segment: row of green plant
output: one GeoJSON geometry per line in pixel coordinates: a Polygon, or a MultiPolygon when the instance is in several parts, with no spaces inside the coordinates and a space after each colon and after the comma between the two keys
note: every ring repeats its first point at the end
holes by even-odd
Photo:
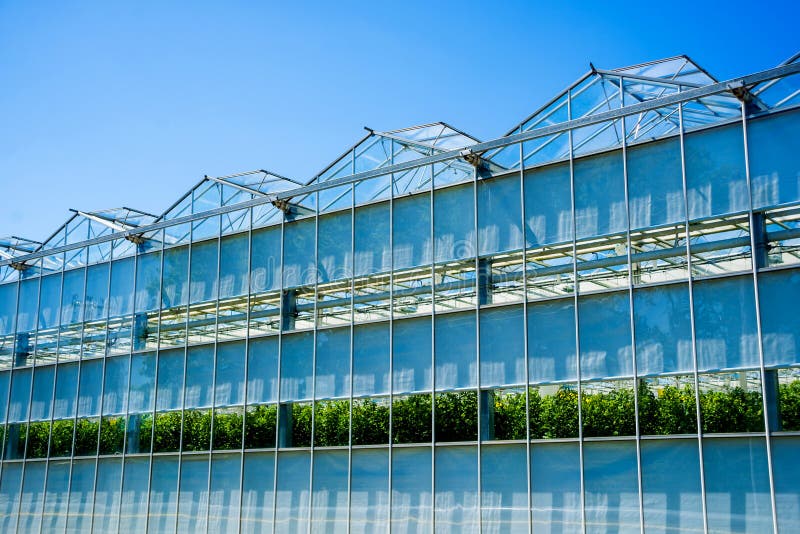
{"type": "MultiPolygon", "coordinates": [[[[316,447],[345,446],[351,441],[355,445],[410,443],[472,441],[478,438],[479,397],[475,390],[435,394],[417,394],[394,398],[391,411],[387,399],[360,399],[352,401],[338,400],[281,405],[263,405],[220,411],[192,410],[132,415],[127,419],[121,416],[36,422],[0,427],[0,443],[5,443],[5,458],[39,458],[122,453],[127,433],[128,453],[190,451],[251,449],[276,447],[306,447],[312,444],[312,417],[314,425],[313,441],[316,447]],[[280,441],[277,434],[279,418],[283,429],[280,441]]],[[[638,409],[640,432],[646,435],[694,434],[697,430],[696,406],[699,401],[703,433],[756,432],[764,430],[762,397],[759,391],[747,391],[740,387],[704,391],[696,398],[692,385],[660,387],[656,390],[641,382],[638,392],[638,409]]],[[[484,439],[513,440],[530,439],[578,437],[578,391],[573,387],[562,386],[550,394],[543,394],[539,388],[529,388],[527,399],[524,390],[487,392],[481,434],[484,439]]],[[[635,435],[636,399],[632,388],[622,388],[594,392],[587,388],[582,393],[580,401],[584,437],[635,435]]],[[[799,380],[779,387],[779,410],[783,430],[800,430],[800,384],[799,380]]]]}

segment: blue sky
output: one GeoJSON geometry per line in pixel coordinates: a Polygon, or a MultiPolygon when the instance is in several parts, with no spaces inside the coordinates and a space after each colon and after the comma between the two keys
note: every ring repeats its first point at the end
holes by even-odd
{"type": "Polygon", "coordinates": [[[0,0],[0,234],[43,240],[69,216],[68,208],[88,210],[127,206],[159,214],[205,174],[218,176],[262,167],[303,181],[311,177],[363,135],[363,126],[384,130],[442,120],[481,139],[496,138],[588,70],[589,61],[605,69],[686,53],[721,80],[769,68],[800,50],[797,27],[800,11],[797,2],[468,2],[148,2],[64,2],[0,0]]]}

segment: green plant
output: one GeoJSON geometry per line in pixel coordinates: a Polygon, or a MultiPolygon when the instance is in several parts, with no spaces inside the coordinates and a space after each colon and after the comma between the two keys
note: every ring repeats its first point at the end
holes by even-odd
{"type": "Polygon", "coordinates": [[[245,448],[249,449],[264,448],[272,448],[276,446],[277,411],[277,406],[273,405],[260,405],[256,406],[248,407],[245,417],[245,448]]]}
{"type": "Polygon", "coordinates": [[[411,395],[407,397],[394,399],[392,409],[392,439],[394,443],[423,443],[431,441],[431,426],[432,410],[431,393],[411,395]]]}
{"type": "Polygon", "coordinates": [[[581,403],[582,409],[583,435],[587,437],[604,436],[622,436],[635,435],[636,431],[635,414],[635,399],[633,389],[619,388],[609,392],[583,393],[581,403]]]}
{"type": "MultiPolygon", "coordinates": [[[[501,440],[512,440],[525,439],[527,426],[525,393],[493,393],[493,407],[494,439],[501,440]]],[[[531,414],[532,420],[540,408],[540,399],[538,390],[531,388],[530,393],[531,414]]]]}
{"type": "Polygon", "coordinates": [[[668,385],[659,389],[656,394],[646,383],[641,383],[638,390],[640,432],[645,435],[664,435],[697,433],[696,402],[694,390],[692,384],[687,384],[682,387],[668,385]]]}
{"type": "MultiPolygon", "coordinates": [[[[181,423],[182,415],[180,411],[157,413],[156,415],[153,427],[153,452],[174,452],[180,450],[181,430],[181,423]]],[[[144,444],[143,437],[140,432],[140,443],[144,444]]],[[[143,419],[142,426],[143,428],[145,423],[143,419]]]]}
{"type": "Polygon", "coordinates": [[[74,422],[71,418],[64,420],[57,420],[52,422],[50,453],[50,457],[59,457],[70,456],[72,452],[74,428],[74,422]]]}
{"type": "Polygon", "coordinates": [[[291,405],[292,430],[290,447],[311,447],[311,439],[312,417],[313,409],[311,404],[301,404],[297,403],[291,405]]]}
{"type": "Polygon", "coordinates": [[[562,385],[553,395],[544,396],[541,400],[540,429],[534,431],[533,426],[534,422],[533,417],[531,423],[531,436],[553,439],[558,438],[573,438],[578,436],[578,395],[577,390],[562,385]]]}
{"type": "Polygon", "coordinates": [[[95,419],[79,419],[76,424],[75,439],[75,445],[74,454],[77,456],[89,456],[97,454],[98,444],[99,420],[95,419]]]}
{"type": "Polygon", "coordinates": [[[779,407],[781,422],[781,429],[787,431],[795,431],[800,430],[800,380],[795,380],[787,384],[781,384],[779,387],[779,407]]]}
{"type": "Polygon", "coordinates": [[[315,404],[315,417],[314,444],[317,447],[334,446],[343,446],[348,444],[349,440],[349,434],[350,402],[346,400],[333,400],[331,401],[320,401],[315,404]]]}
{"type": "Polygon", "coordinates": [[[477,391],[461,391],[437,394],[435,405],[435,439],[439,442],[473,441],[477,439],[478,426],[478,414],[477,391]]]}
{"type": "Polygon", "coordinates": [[[700,393],[699,398],[701,414],[702,427],[703,433],[750,432],[763,432],[765,427],[764,423],[762,399],[761,393],[757,391],[748,391],[738,386],[733,388],[727,387],[721,390],[713,390],[700,393]]]}
{"type": "Polygon", "coordinates": [[[27,434],[28,438],[26,453],[26,458],[42,458],[46,457],[48,453],[50,433],[50,421],[39,421],[29,423],[27,434]]]}
{"type": "Polygon", "coordinates": [[[214,413],[213,428],[213,449],[218,450],[232,450],[241,448],[242,444],[243,419],[241,411],[237,409],[236,411],[219,411],[214,413]]]}
{"type": "Polygon", "coordinates": [[[123,449],[126,425],[125,424],[125,418],[121,416],[115,417],[104,417],[101,419],[99,453],[102,454],[121,454],[123,449]]]}
{"type": "Polygon", "coordinates": [[[184,451],[205,451],[209,450],[211,442],[211,426],[212,414],[210,410],[186,410],[183,415],[183,426],[182,443],[184,451]]]}
{"type": "Polygon", "coordinates": [[[389,434],[390,412],[389,406],[385,404],[381,404],[371,399],[362,399],[353,402],[352,415],[352,439],[354,445],[362,445],[385,444],[389,443],[389,434]]]}

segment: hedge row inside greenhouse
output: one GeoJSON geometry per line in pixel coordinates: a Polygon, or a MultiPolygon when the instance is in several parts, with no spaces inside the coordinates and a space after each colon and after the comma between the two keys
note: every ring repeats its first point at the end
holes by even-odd
{"type": "MultiPolygon", "coordinates": [[[[480,400],[476,391],[436,393],[433,404],[431,393],[394,397],[391,412],[388,399],[355,399],[352,404],[352,415],[349,400],[334,400],[282,405],[262,405],[223,410],[190,410],[134,415],[86,419],[75,419],[12,424],[0,429],[7,459],[20,458],[66,457],[73,453],[77,456],[122,454],[127,433],[127,453],[156,452],[226,450],[286,447],[315,447],[346,446],[350,441],[352,416],[352,445],[386,444],[390,441],[397,444],[411,443],[473,441],[478,439],[525,440],[530,427],[530,439],[578,438],[578,412],[579,398],[577,388],[562,386],[547,395],[537,388],[529,388],[527,398],[524,389],[486,392],[480,400]],[[277,432],[279,420],[284,429],[280,440],[277,432]],[[479,409],[484,414],[480,430],[478,426],[479,409]]],[[[762,393],[733,387],[701,392],[697,399],[692,385],[659,387],[656,391],[642,383],[638,391],[639,424],[642,435],[692,434],[697,432],[696,406],[699,402],[703,433],[764,432],[762,393]]],[[[599,392],[583,391],[580,400],[583,435],[587,437],[636,435],[636,399],[632,388],[619,388],[599,392]]],[[[800,431],[800,380],[779,387],[779,410],[782,430],[800,431]]]]}

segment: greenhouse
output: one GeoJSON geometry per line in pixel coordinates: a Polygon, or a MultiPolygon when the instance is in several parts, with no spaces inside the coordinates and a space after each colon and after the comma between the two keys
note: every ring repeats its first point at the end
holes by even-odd
{"type": "Polygon", "coordinates": [[[501,137],[483,142],[443,122],[384,132],[371,130],[310,181],[263,170],[202,179],[160,216],[129,208],[72,211],[63,226],[42,242],[18,237],[0,238],[0,531],[5,532],[534,533],[655,532],[800,532],[800,201],[800,59],[799,54],[768,70],[721,82],[685,55],[614,70],[593,69],[501,137]]]}

